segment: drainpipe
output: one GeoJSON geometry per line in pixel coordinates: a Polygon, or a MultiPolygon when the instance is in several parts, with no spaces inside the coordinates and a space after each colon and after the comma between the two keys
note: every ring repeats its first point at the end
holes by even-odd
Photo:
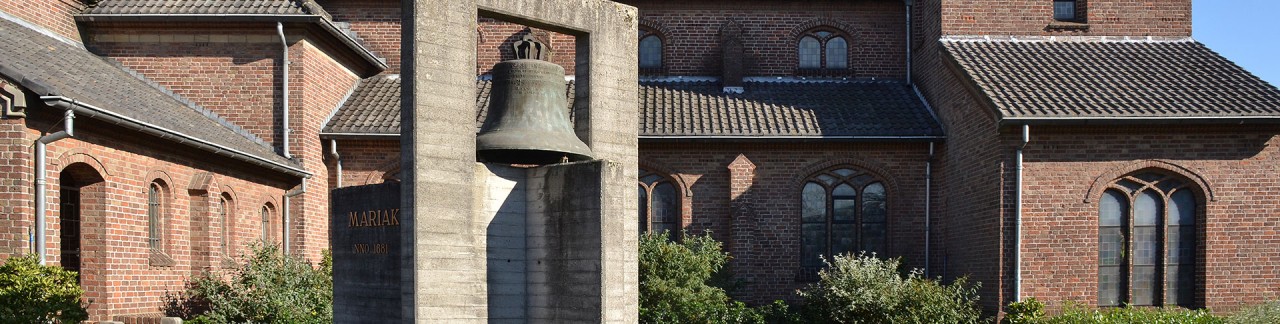
{"type": "Polygon", "coordinates": [[[46,222],[47,212],[45,187],[46,183],[46,148],[47,144],[66,138],[74,136],[74,113],[72,109],[67,109],[64,113],[64,130],[40,137],[35,144],[35,183],[34,192],[36,224],[35,246],[40,265],[46,265],[47,261],[46,222]]]}
{"type": "Polygon", "coordinates": [[[329,155],[334,159],[336,166],[336,188],[341,188],[343,185],[343,170],[342,161],[340,156],[337,150],[337,145],[336,139],[330,139],[330,148],[329,155]]]}
{"type": "Polygon", "coordinates": [[[290,133],[291,133],[289,121],[289,68],[290,64],[289,57],[289,47],[284,32],[282,22],[277,22],[277,31],[281,41],[282,47],[282,81],[283,85],[282,94],[282,123],[283,127],[282,134],[282,149],[284,158],[292,159],[290,152],[290,133]]]}
{"type": "Polygon", "coordinates": [[[930,248],[931,232],[930,211],[931,189],[931,177],[932,161],[934,157],[935,142],[929,142],[929,148],[928,159],[926,160],[925,171],[925,189],[924,210],[925,228],[924,251],[925,260],[924,265],[924,276],[929,279],[930,271],[930,248]]]}
{"type": "Polygon", "coordinates": [[[1016,151],[1016,158],[1015,213],[1014,226],[1015,230],[1014,273],[1014,302],[1021,301],[1022,285],[1022,231],[1024,164],[1024,149],[1029,141],[1030,135],[1029,125],[1022,125],[1022,133],[1021,142],[1016,151]]]}
{"type": "Polygon", "coordinates": [[[291,206],[290,198],[300,195],[306,192],[306,178],[304,178],[298,188],[286,192],[282,198],[282,215],[283,219],[282,224],[282,230],[283,234],[282,245],[283,250],[286,254],[289,253],[290,243],[291,212],[290,204],[291,206]]]}

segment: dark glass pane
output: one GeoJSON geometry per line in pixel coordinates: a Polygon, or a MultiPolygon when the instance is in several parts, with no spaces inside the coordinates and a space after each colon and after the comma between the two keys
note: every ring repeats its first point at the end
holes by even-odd
{"type": "Polygon", "coordinates": [[[1165,296],[1164,303],[1167,305],[1176,305],[1186,307],[1192,307],[1194,303],[1194,267],[1190,265],[1171,265],[1166,267],[1165,280],[1165,296]]]}
{"type": "Polygon", "coordinates": [[[642,39],[639,43],[639,54],[638,52],[640,67],[643,68],[660,68],[662,65],[662,44],[660,38],[655,35],[651,35],[642,39]]]}
{"type": "Polygon", "coordinates": [[[886,254],[885,244],[886,238],[886,232],[885,223],[866,223],[864,222],[862,226],[862,245],[860,250],[870,253],[875,253],[879,256],[885,256],[886,254]]]}
{"type": "Polygon", "coordinates": [[[1159,238],[1159,231],[1157,227],[1133,227],[1133,256],[1132,263],[1135,265],[1155,265],[1159,260],[1160,255],[1159,238]]]}
{"type": "Polygon", "coordinates": [[[1168,225],[1195,225],[1195,220],[1196,204],[1194,194],[1189,190],[1179,190],[1170,196],[1170,201],[1168,215],[1168,225]]]}
{"type": "Polygon", "coordinates": [[[1158,225],[1162,214],[1162,209],[1163,199],[1154,190],[1144,190],[1136,198],[1134,206],[1134,217],[1133,226],[1151,226],[1158,225]]]}
{"type": "Polygon", "coordinates": [[[1133,269],[1131,304],[1141,306],[1150,306],[1161,299],[1156,296],[1160,283],[1156,278],[1156,266],[1134,266],[1133,269]]]}
{"type": "Polygon", "coordinates": [[[1124,227],[1104,227],[1100,228],[1099,249],[1099,265],[1104,267],[1109,266],[1119,266],[1123,261],[1122,257],[1124,246],[1124,227]]]}
{"type": "Polygon", "coordinates": [[[806,69],[813,69],[820,68],[821,52],[821,46],[818,40],[812,37],[804,37],[800,40],[798,50],[799,68],[806,69]]]}
{"type": "Polygon", "coordinates": [[[680,232],[680,228],[673,223],[653,223],[653,233],[663,233],[665,232],[669,240],[675,240],[680,232]]]}
{"type": "Polygon", "coordinates": [[[1054,19],[1059,20],[1074,20],[1076,15],[1075,12],[1075,0],[1054,0],[1054,19]]]}
{"type": "Polygon", "coordinates": [[[856,211],[855,200],[851,198],[844,199],[833,199],[833,208],[835,213],[832,222],[847,222],[851,223],[855,221],[856,211]]]}
{"type": "Polygon", "coordinates": [[[822,266],[823,264],[820,256],[828,253],[826,249],[826,223],[818,223],[816,224],[802,224],[802,266],[822,266]]]}
{"type": "Polygon", "coordinates": [[[1118,185],[1128,189],[1127,193],[1131,194],[1144,187],[1144,185],[1134,182],[1130,180],[1121,180],[1117,182],[1118,185]]]}
{"type": "Polygon", "coordinates": [[[675,223],[679,218],[679,206],[675,186],[668,182],[663,182],[654,187],[652,199],[652,215],[654,223],[675,223]]]}
{"type": "Polygon", "coordinates": [[[1170,226],[1168,229],[1168,241],[1167,258],[1166,263],[1171,264],[1194,263],[1195,234],[1195,227],[1191,226],[1170,226]]]}
{"type": "Polygon", "coordinates": [[[646,184],[650,185],[654,183],[663,179],[664,178],[660,176],[655,174],[651,174],[641,177],[640,182],[646,184]]]}
{"type": "Polygon", "coordinates": [[[856,192],[852,187],[847,184],[842,184],[836,187],[832,192],[833,196],[845,196],[851,198],[856,197],[856,192]]]}
{"type": "Polygon", "coordinates": [[[843,253],[852,252],[857,253],[857,238],[856,225],[852,224],[837,224],[832,226],[832,249],[831,253],[834,255],[843,253]]]}
{"type": "Polygon", "coordinates": [[[1133,177],[1149,183],[1153,183],[1161,179],[1165,178],[1165,176],[1157,173],[1152,173],[1148,172],[1146,173],[1139,174],[1133,177]]]}
{"type": "Polygon", "coordinates": [[[1158,188],[1167,193],[1178,187],[1182,186],[1183,182],[1175,179],[1167,179],[1157,184],[1157,188],[1158,188]]]}
{"type": "Polygon", "coordinates": [[[847,177],[856,173],[856,171],[849,169],[838,169],[832,172],[843,177],[847,177]]]}
{"type": "Polygon", "coordinates": [[[1120,293],[1122,284],[1121,267],[1117,266],[1107,266],[1099,268],[1099,281],[1098,300],[1099,306],[1119,306],[1121,298],[1120,293]]]}
{"type": "Polygon", "coordinates": [[[816,183],[811,182],[806,184],[802,192],[802,200],[803,209],[802,218],[804,223],[826,222],[826,192],[824,188],[816,183]]]}
{"type": "Polygon", "coordinates": [[[843,69],[847,68],[848,47],[846,41],[840,37],[836,37],[827,41],[826,48],[826,68],[831,69],[843,69]]]}
{"type": "Polygon", "coordinates": [[[863,195],[863,222],[884,222],[886,217],[886,205],[885,207],[886,196],[884,186],[880,183],[872,183],[864,188],[863,195]]]}
{"type": "Polygon", "coordinates": [[[856,186],[862,186],[875,180],[872,176],[863,174],[865,175],[859,175],[854,177],[849,181],[856,186]]]}
{"type": "Polygon", "coordinates": [[[834,177],[829,175],[824,174],[818,176],[817,179],[828,185],[832,185],[838,180],[834,177]]]}
{"type": "Polygon", "coordinates": [[[1112,190],[1105,191],[1099,204],[1099,222],[1100,226],[1123,226],[1129,209],[1127,198],[1120,192],[1112,190]]]}
{"type": "Polygon", "coordinates": [[[647,231],[647,224],[649,220],[648,211],[648,202],[647,191],[644,186],[639,186],[638,197],[639,197],[638,208],[638,212],[639,232],[643,233],[647,231]]]}

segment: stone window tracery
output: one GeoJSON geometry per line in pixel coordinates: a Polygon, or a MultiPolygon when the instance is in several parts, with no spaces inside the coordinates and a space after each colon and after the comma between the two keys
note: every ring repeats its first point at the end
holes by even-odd
{"type": "Polygon", "coordinates": [[[1099,205],[1098,306],[1119,306],[1125,304],[1143,306],[1172,306],[1193,307],[1195,300],[1195,287],[1196,247],[1199,241],[1197,227],[1200,211],[1197,195],[1191,182],[1159,172],[1139,172],[1119,179],[1103,192],[1099,205]]]}

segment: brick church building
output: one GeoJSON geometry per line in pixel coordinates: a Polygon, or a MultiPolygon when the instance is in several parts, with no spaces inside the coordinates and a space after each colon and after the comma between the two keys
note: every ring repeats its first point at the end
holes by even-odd
{"type": "MultiPolygon", "coordinates": [[[[1228,310],[1280,296],[1280,175],[1280,91],[1191,39],[1191,1],[1049,0],[670,1],[625,0],[638,8],[639,219],[643,230],[709,231],[734,257],[729,267],[743,283],[734,296],[752,303],[795,298],[793,291],[815,280],[824,255],[861,251],[894,258],[948,280],[966,275],[982,283],[981,302],[989,310],[1031,296],[1055,305],[1072,300],[1094,306],[1167,305],[1228,310]]],[[[315,261],[328,244],[328,190],[398,180],[400,170],[401,2],[388,0],[143,1],[139,0],[0,0],[0,139],[0,258],[39,251],[47,263],[79,271],[94,320],[156,316],[164,293],[180,289],[184,277],[227,266],[253,242],[266,241],[315,261]]],[[[476,31],[477,127],[487,113],[489,66],[512,57],[511,43],[529,35],[554,48],[551,61],[564,67],[573,85],[575,38],[482,17],[476,31]]]]}

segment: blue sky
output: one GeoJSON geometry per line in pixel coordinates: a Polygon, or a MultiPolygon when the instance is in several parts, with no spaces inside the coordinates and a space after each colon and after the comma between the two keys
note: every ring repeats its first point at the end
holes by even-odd
{"type": "Polygon", "coordinates": [[[1193,28],[1193,37],[1206,45],[1211,49],[1240,65],[1245,69],[1274,85],[1280,86],[1280,32],[1277,15],[1280,11],[1280,1],[1272,0],[1193,0],[1192,14],[1193,28]]]}

